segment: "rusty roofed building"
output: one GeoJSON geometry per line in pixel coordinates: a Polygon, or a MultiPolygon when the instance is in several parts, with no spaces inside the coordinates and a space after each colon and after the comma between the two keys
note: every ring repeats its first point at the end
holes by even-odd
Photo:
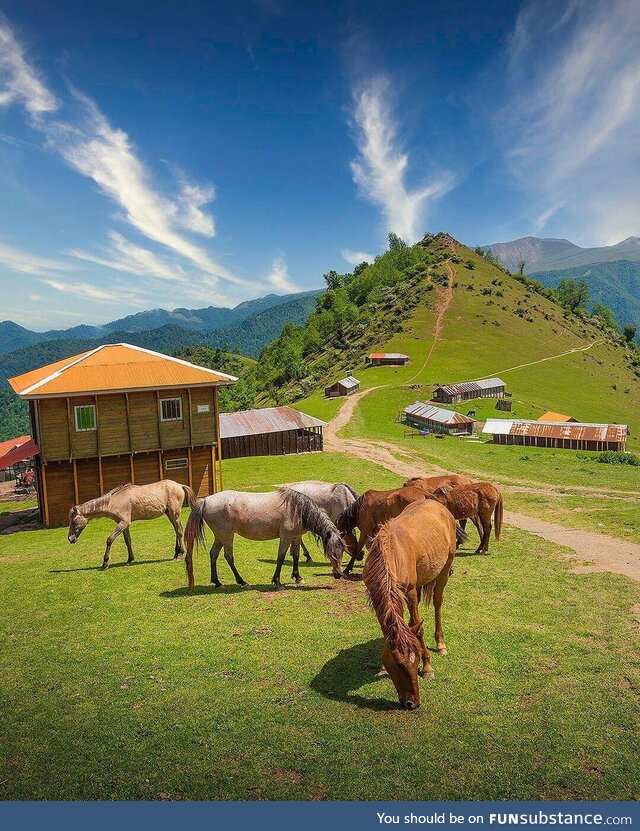
{"type": "Polygon", "coordinates": [[[456,412],[420,402],[416,402],[403,410],[402,416],[404,423],[420,430],[426,430],[456,435],[472,435],[475,420],[456,412]]]}
{"type": "Polygon", "coordinates": [[[458,404],[467,400],[479,398],[502,398],[505,394],[505,383],[499,378],[490,378],[476,381],[464,382],[448,385],[440,385],[435,388],[433,394],[433,400],[439,403],[458,404]]]}
{"type": "Polygon", "coordinates": [[[220,432],[222,443],[222,454],[225,459],[253,456],[269,456],[319,451],[323,450],[323,429],[325,422],[286,406],[258,409],[229,413],[220,413],[220,432]]]}
{"type": "Polygon", "coordinates": [[[145,484],[167,478],[189,485],[202,497],[221,488],[221,472],[219,464],[219,419],[218,386],[234,384],[237,379],[232,376],[128,344],[108,344],[9,379],[9,383],[21,398],[28,401],[36,456],[36,472],[39,506],[44,523],[52,527],[67,524],[70,506],[98,496],[123,483],[145,484]]]}
{"type": "Polygon", "coordinates": [[[402,366],[410,363],[410,356],[400,353],[391,353],[375,352],[368,355],[366,359],[366,363],[373,366],[384,366],[389,365],[402,366]]]}
{"type": "Polygon", "coordinates": [[[493,436],[493,443],[503,444],[592,451],[625,451],[626,441],[629,432],[627,425],[604,424],[569,422],[547,422],[523,420],[488,419],[482,432],[493,436]]]}

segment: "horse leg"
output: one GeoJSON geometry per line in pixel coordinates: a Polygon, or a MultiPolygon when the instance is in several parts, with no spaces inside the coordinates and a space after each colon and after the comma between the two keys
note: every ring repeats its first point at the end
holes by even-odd
{"type": "Polygon", "coordinates": [[[287,551],[289,547],[290,542],[282,537],[280,539],[278,551],[276,568],[272,578],[272,584],[278,589],[282,584],[280,578],[281,571],[287,551]]]}
{"type": "Polygon", "coordinates": [[[291,545],[291,549],[293,560],[293,564],[292,579],[294,579],[297,584],[301,584],[304,582],[299,572],[300,540],[295,540],[291,545]]]}
{"type": "Polygon", "coordinates": [[[353,568],[356,561],[362,559],[362,550],[364,546],[365,536],[364,532],[361,531],[360,536],[353,554],[351,556],[349,562],[344,570],[344,574],[348,576],[351,572],[353,568]]]}
{"type": "Polygon", "coordinates": [[[129,527],[123,528],[123,535],[127,549],[128,553],[127,565],[133,564],[134,560],[134,555],[132,547],[131,537],[129,527]]]}
{"type": "Polygon", "coordinates": [[[421,597],[421,588],[412,588],[405,595],[409,611],[409,624],[416,633],[419,641],[421,650],[422,670],[419,674],[423,677],[432,680],[435,676],[434,670],[431,661],[431,657],[425,643],[422,629],[416,630],[421,621],[419,610],[419,604],[421,597]]]}
{"type": "Polygon", "coordinates": [[[116,527],[114,531],[107,539],[105,552],[101,568],[104,570],[108,569],[110,558],[110,550],[113,543],[118,536],[123,533],[128,524],[124,519],[116,527]]]}
{"type": "Polygon", "coordinates": [[[247,586],[247,584],[238,571],[235,565],[233,554],[233,537],[230,542],[224,544],[224,557],[232,571],[237,584],[243,587],[247,586]]]}
{"type": "Polygon", "coordinates": [[[312,558],[305,544],[303,539],[301,537],[300,542],[300,546],[303,554],[307,563],[308,563],[312,562],[312,558]]]}
{"type": "Polygon", "coordinates": [[[433,599],[435,616],[435,640],[438,653],[442,656],[447,655],[447,649],[445,644],[442,623],[442,607],[444,590],[448,581],[450,569],[453,562],[453,557],[450,557],[437,579],[434,589],[433,599]]]}
{"type": "Polygon", "coordinates": [[[488,555],[489,551],[489,546],[492,527],[491,517],[491,513],[489,513],[484,520],[484,529],[485,533],[482,544],[482,552],[488,555]]]}
{"type": "Polygon", "coordinates": [[[169,512],[169,508],[167,511],[167,515],[174,529],[176,537],[176,540],[174,552],[174,559],[178,559],[184,555],[183,538],[183,530],[181,520],[180,509],[176,512],[169,512]]]}
{"type": "Polygon", "coordinates": [[[220,551],[222,550],[223,544],[214,535],[214,542],[210,550],[211,580],[211,582],[216,588],[222,585],[218,578],[217,569],[217,561],[220,551]]]}

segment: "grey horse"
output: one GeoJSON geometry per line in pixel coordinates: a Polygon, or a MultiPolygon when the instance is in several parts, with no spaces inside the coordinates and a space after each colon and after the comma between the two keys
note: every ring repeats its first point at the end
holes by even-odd
{"type": "MultiPolygon", "coordinates": [[[[338,518],[358,497],[357,492],[349,485],[343,482],[333,484],[320,481],[310,480],[294,483],[286,484],[285,487],[303,494],[310,498],[316,506],[325,512],[335,525],[338,518]]],[[[307,562],[311,562],[311,557],[302,538],[299,545],[307,562]]]]}

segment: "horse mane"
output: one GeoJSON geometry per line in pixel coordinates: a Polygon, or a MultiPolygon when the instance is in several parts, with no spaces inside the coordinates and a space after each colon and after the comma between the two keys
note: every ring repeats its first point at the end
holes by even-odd
{"type": "Polygon", "coordinates": [[[78,512],[82,514],[91,513],[102,510],[109,507],[112,497],[116,494],[132,486],[131,482],[119,485],[113,488],[109,491],[101,496],[88,501],[78,506],[78,512]]]}
{"type": "Polygon", "coordinates": [[[336,526],[340,532],[344,532],[351,531],[357,524],[358,516],[361,505],[362,504],[363,496],[359,496],[341,513],[336,522],[336,526]]]}
{"type": "Polygon", "coordinates": [[[339,482],[334,485],[334,489],[340,486],[345,488],[354,498],[356,501],[359,497],[359,496],[355,489],[347,483],[343,482],[339,482]]]}
{"type": "Polygon", "coordinates": [[[404,482],[403,487],[411,486],[414,482],[420,481],[425,477],[417,476],[411,478],[404,482]]]}
{"type": "Polygon", "coordinates": [[[369,604],[377,616],[384,635],[390,645],[405,654],[420,651],[417,639],[404,620],[404,601],[397,584],[396,578],[388,561],[390,545],[390,529],[386,523],[378,531],[367,556],[365,582],[369,604]]]}
{"type": "Polygon", "coordinates": [[[279,492],[283,499],[283,504],[292,510],[299,523],[315,537],[316,541],[321,541],[324,547],[340,536],[336,527],[324,511],[320,510],[310,498],[300,492],[287,488],[280,488],[279,492]]]}

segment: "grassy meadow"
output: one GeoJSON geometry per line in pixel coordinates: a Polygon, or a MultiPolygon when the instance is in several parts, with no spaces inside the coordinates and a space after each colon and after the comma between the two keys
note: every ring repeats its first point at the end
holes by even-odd
{"type": "MultiPolygon", "coordinates": [[[[303,568],[304,585],[273,592],[268,584],[274,567],[275,543],[236,542],[236,561],[251,588],[237,588],[224,561],[219,568],[225,587],[213,591],[208,582],[208,558],[203,551],[196,558],[196,593],[186,593],[183,563],[171,560],[172,536],[168,521],[161,519],[132,527],[136,564],[126,568],[124,543],[115,543],[110,571],[99,572],[104,539],[113,525],[103,520],[90,524],[76,546],[68,546],[65,528],[0,536],[0,616],[2,699],[0,714],[0,796],[5,799],[319,799],[530,798],[627,799],[637,797],[640,784],[637,756],[639,670],[637,656],[639,589],[627,580],[607,574],[575,575],[554,545],[511,529],[487,558],[462,551],[447,591],[444,620],[449,656],[435,659],[436,681],[422,683],[423,706],[415,713],[399,710],[391,682],[376,678],[381,648],[380,631],[359,582],[334,581],[320,552],[303,568]]],[[[261,489],[302,478],[350,481],[356,488],[394,486],[400,479],[378,467],[334,453],[226,462],[226,486],[261,489]]],[[[430,612],[425,632],[433,631],[430,612]]]]}

